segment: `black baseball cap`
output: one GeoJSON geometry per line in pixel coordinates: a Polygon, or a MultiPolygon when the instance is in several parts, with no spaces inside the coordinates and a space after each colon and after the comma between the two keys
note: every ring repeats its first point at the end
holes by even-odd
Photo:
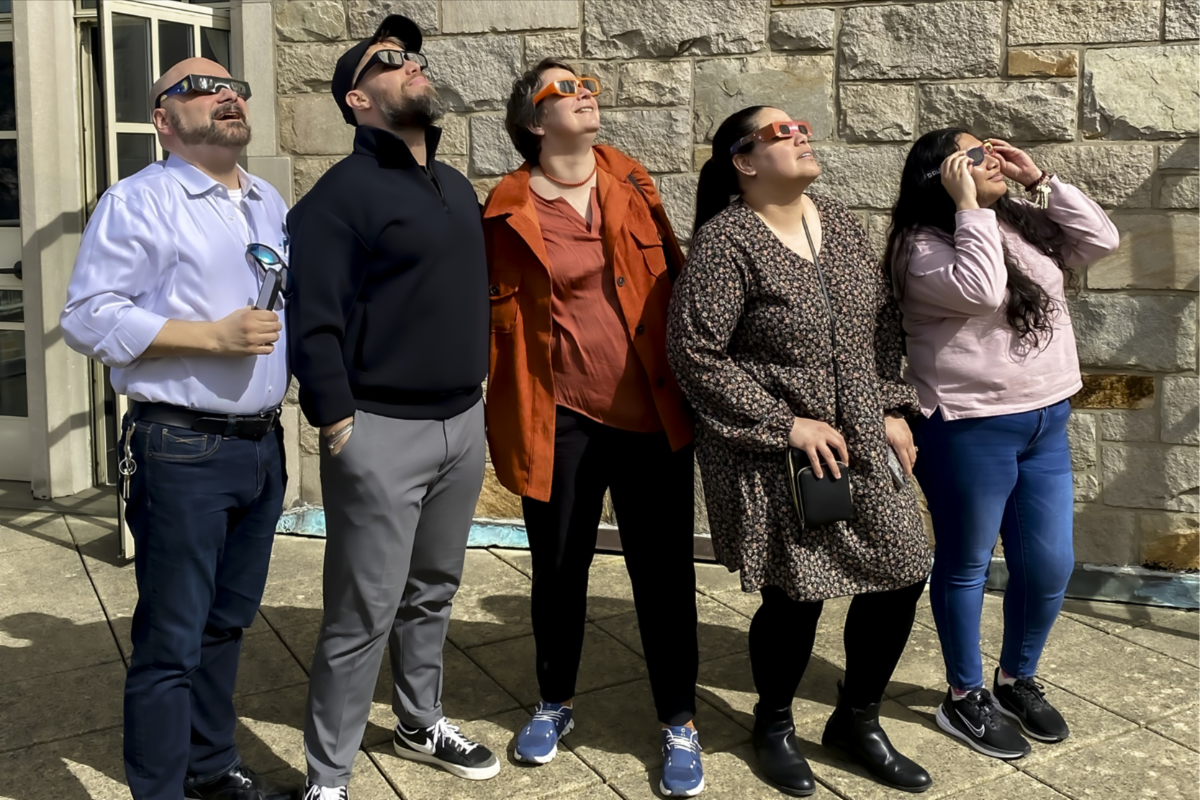
{"type": "Polygon", "coordinates": [[[415,22],[403,15],[389,15],[381,23],[374,35],[360,41],[343,54],[337,61],[332,80],[332,94],[347,123],[351,125],[357,124],[353,111],[344,99],[353,86],[354,74],[364,55],[371,45],[386,37],[394,37],[403,42],[405,49],[410,52],[420,52],[423,39],[422,32],[415,22]]]}

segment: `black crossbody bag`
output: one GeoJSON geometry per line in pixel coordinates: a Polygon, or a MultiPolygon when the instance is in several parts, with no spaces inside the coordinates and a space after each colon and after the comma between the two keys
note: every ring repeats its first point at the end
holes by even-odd
{"type": "MultiPolygon", "coordinates": [[[[823,469],[823,478],[816,477],[805,451],[789,446],[787,452],[789,484],[794,504],[802,526],[821,525],[852,519],[855,515],[851,491],[850,473],[846,464],[838,462],[842,476],[836,480],[826,464],[823,469]]],[[[840,385],[836,356],[837,348],[836,322],[817,253],[806,220],[802,221],[830,322],[833,372],[835,385],[835,423],[841,428],[840,385]]]]}

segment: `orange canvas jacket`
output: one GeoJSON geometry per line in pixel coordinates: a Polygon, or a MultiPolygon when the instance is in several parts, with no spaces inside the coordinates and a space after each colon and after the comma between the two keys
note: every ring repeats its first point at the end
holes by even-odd
{"type": "MultiPolygon", "coordinates": [[[[492,463],[501,485],[516,494],[545,502],[550,499],[554,454],[556,407],[552,360],[551,273],[529,182],[531,169],[528,162],[504,178],[488,195],[483,221],[488,262],[491,311],[491,340],[486,405],[487,432],[492,463]]],[[[693,440],[693,421],[668,365],[665,345],[668,307],[673,276],[669,274],[667,247],[673,264],[682,265],[683,256],[650,176],[639,163],[608,146],[596,146],[597,180],[605,255],[613,271],[625,326],[650,381],[656,407],[673,450],[677,450],[693,440]]]]}

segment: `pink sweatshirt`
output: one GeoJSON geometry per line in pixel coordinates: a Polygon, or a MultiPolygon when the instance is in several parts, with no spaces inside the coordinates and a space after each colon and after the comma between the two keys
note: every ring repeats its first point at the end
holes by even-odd
{"type": "MultiPolygon", "coordinates": [[[[907,336],[907,380],[917,389],[923,414],[930,417],[939,405],[946,420],[1019,413],[1046,407],[1074,395],[1082,386],[1073,328],[1064,297],[1064,279],[1056,264],[1009,226],[999,222],[992,209],[958,211],[953,245],[931,233],[917,232],[909,264],[897,266],[896,288],[907,336]],[[1006,280],[1001,241],[1027,273],[1046,290],[1059,309],[1049,343],[1043,334],[1038,350],[1023,344],[1005,318],[1006,280]]],[[[1064,237],[1062,252],[1067,266],[1079,267],[1115,251],[1120,241],[1115,227],[1101,209],[1076,188],[1054,178],[1047,211],[1033,210],[1058,224],[1064,237]]]]}

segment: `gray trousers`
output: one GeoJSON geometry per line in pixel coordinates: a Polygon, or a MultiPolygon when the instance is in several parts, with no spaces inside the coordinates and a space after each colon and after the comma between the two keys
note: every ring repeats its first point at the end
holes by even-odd
{"type": "Polygon", "coordinates": [[[365,731],[384,647],[390,642],[394,713],[407,727],[427,727],[442,717],[442,653],[454,596],[459,586],[471,522],[482,484],[485,459],[483,402],[447,421],[403,420],[357,412],[354,431],[338,455],[332,457],[322,445],[321,470],[327,533],[323,580],[324,618],[311,670],[305,737],[309,779],[323,787],[349,784],[353,762],[365,731]]]}

